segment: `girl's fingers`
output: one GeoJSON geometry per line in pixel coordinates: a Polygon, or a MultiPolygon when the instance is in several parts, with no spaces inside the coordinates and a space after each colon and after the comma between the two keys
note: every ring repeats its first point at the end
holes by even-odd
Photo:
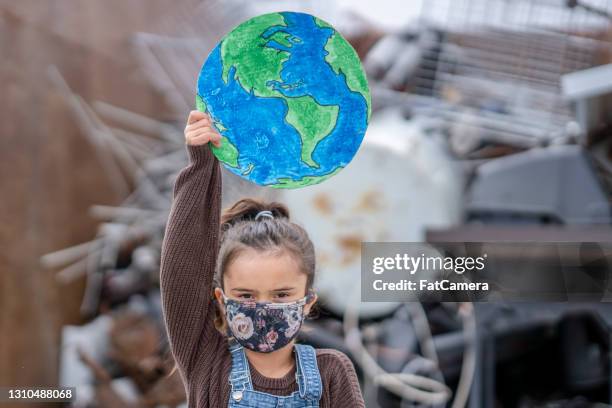
{"type": "Polygon", "coordinates": [[[188,139],[187,142],[188,145],[200,145],[208,143],[209,139],[205,138],[195,138],[191,139],[188,139]]]}
{"type": "Polygon", "coordinates": [[[189,128],[185,130],[185,138],[187,139],[199,136],[203,134],[218,134],[216,128],[209,126],[203,126],[193,129],[189,129],[189,128]]]}
{"type": "Polygon", "coordinates": [[[204,129],[200,129],[190,132],[187,133],[187,137],[191,138],[198,137],[203,135],[207,135],[212,138],[218,135],[219,134],[215,131],[209,128],[202,128],[204,129]]]}
{"type": "Polygon", "coordinates": [[[221,137],[218,133],[209,131],[206,131],[187,136],[187,140],[188,144],[203,144],[212,141],[215,146],[219,147],[221,141],[221,137]]]}
{"type": "Polygon", "coordinates": [[[211,117],[206,113],[195,110],[190,112],[184,132],[186,143],[192,145],[199,145],[211,142],[217,147],[220,147],[221,143],[221,136],[213,124],[211,117]]]}
{"type": "Polygon", "coordinates": [[[190,112],[187,120],[187,124],[189,125],[198,121],[199,120],[210,117],[207,114],[196,110],[194,110],[190,112]]]}
{"type": "Polygon", "coordinates": [[[221,147],[221,140],[220,138],[218,139],[211,140],[211,142],[214,146],[218,148],[221,147]]]}
{"type": "Polygon", "coordinates": [[[185,129],[187,132],[207,126],[210,127],[212,126],[210,119],[206,118],[198,120],[198,121],[191,124],[187,125],[185,129]]]}
{"type": "Polygon", "coordinates": [[[206,144],[210,142],[211,143],[216,147],[221,147],[221,140],[219,139],[211,139],[213,140],[206,138],[194,138],[196,139],[192,139],[187,143],[190,145],[201,145],[206,144]]]}

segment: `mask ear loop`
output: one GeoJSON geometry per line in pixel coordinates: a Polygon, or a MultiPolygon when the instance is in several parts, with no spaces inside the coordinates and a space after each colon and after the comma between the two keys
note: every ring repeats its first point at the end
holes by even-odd
{"type": "MultiPolygon", "coordinates": [[[[223,289],[221,288],[220,288],[222,295],[223,303],[223,307],[226,308],[227,306],[227,300],[230,300],[225,294],[223,289]]],[[[230,329],[226,321],[226,335],[231,339],[234,337],[233,334],[230,329]]]]}
{"type": "Polygon", "coordinates": [[[223,306],[223,307],[227,307],[228,302],[231,301],[237,301],[233,300],[226,296],[223,289],[220,289],[222,294],[223,306]]]}
{"type": "Polygon", "coordinates": [[[309,289],[308,292],[305,297],[295,302],[297,304],[304,306],[312,300],[314,299],[315,295],[314,291],[311,289],[309,289]]]}
{"type": "MultiPolygon", "coordinates": [[[[315,298],[315,293],[313,289],[311,288],[310,288],[304,300],[303,307],[315,298]]],[[[306,314],[303,313],[303,317],[304,319],[308,318],[312,310],[311,310],[306,314]]]]}
{"type": "Polygon", "coordinates": [[[220,288],[222,296],[223,302],[225,305],[227,302],[228,298],[225,294],[223,289],[221,288],[220,288]]]}

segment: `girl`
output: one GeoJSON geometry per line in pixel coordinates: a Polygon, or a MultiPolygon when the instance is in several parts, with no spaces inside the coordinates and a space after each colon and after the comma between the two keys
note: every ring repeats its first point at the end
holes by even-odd
{"type": "Polygon", "coordinates": [[[295,339],[304,318],[310,311],[317,297],[312,290],[315,265],[314,248],[306,232],[298,225],[290,221],[287,209],[279,203],[264,203],[250,199],[240,200],[220,218],[221,176],[219,163],[207,143],[221,146],[221,138],[206,114],[192,110],[188,119],[185,134],[190,163],[179,175],[174,185],[174,199],[165,234],[162,250],[160,280],[164,317],[172,351],[186,388],[189,407],[365,407],[354,368],[350,360],[339,351],[295,344],[295,339]]]}

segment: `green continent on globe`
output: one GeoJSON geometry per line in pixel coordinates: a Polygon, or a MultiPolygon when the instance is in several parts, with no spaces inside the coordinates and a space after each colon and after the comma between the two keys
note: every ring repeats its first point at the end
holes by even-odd
{"type": "MultiPolygon", "coordinates": [[[[336,74],[344,73],[346,79],[347,85],[352,91],[360,93],[366,101],[368,109],[368,121],[371,114],[371,99],[366,78],[361,69],[361,63],[359,57],[351,45],[345,40],[335,30],[324,48],[327,52],[325,59],[330,65],[336,74]]],[[[315,18],[316,23],[321,27],[329,28],[333,29],[333,27],[319,18],[315,18]]]]}
{"type": "MultiPolygon", "coordinates": [[[[221,147],[218,148],[211,144],[210,146],[214,154],[216,155],[218,159],[232,167],[239,168],[238,157],[239,153],[237,149],[226,136],[221,136],[221,147]]],[[[196,95],[196,106],[197,110],[205,113],[208,111],[205,103],[200,95],[196,95]]],[[[221,132],[226,129],[223,125],[219,123],[215,123],[215,127],[221,132]]]]}
{"type": "Polygon", "coordinates": [[[294,98],[285,96],[267,83],[272,82],[282,82],[281,75],[282,65],[290,56],[288,52],[265,46],[270,41],[274,41],[288,48],[293,44],[288,40],[289,34],[281,31],[275,32],[272,36],[265,38],[261,35],[273,26],[287,26],[283,16],[277,13],[272,13],[247,21],[239,26],[223,39],[221,47],[221,56],[223,64],[223,79],[226,84],[231,67],[235,67],[235,78],[247,92],[253,91],[254,95],[260,97],[270,97],[283,99],[286,103],[288,108],[285,120],[296,129],[302,141],[301,159],[311,167],[318,168],[319,164],[312,159],[312,154],[318,142],[329,134],[335,127],[339,109],[337,105],[329,106],[320,105],[313,97],[307,96],[294,98]]]}
{"type": "Polygon", "coordinates": [[[221,136],[221,147],[218,148],[213,145],[210,146],[212,150],[219,160],[225,163],[234,168],[239,168],[238,157],[239,153],[237,149],[226,136],[221,136]]]}
{"type": "Polygon", "coordinates": [[[288,112],[285,120],[294,127],[301,136],[302,142],[302,150],[301,159],[311,167],[319,167],[319,165],[313,160],[311,156],[318,142],[330,133],[334,129],[339,110],[338,105],[326,106],[320,105],[310,96],[295,98],[285,98],[288,105],[288,112]]]}
{"type": "Polygon", "coordinates": [[[202,97],[198,94],[196,96],[196,106],[197,110],[202,112],[206,113],[207,111],[206,105],[202,97]]]}
{"type": "Polygon", "coordinates": [[[324,181],[340,172],[344,167],[340,166],[331,172],[327,174],[320,176],[306,176],[302,178],[297,180],[289,178],[279,178],[276,184],[269,184],[269,187],[276,188],[296,188],[318,184],[324,181]]]}
{"type": "MultiPolygon", "coordinates": [[[[269,40],[260,36],[272,26],[287,26],[282,14],[276,13],[263,15],[258,18],[249,20],[239,26],[231,32],[223,39],[221,47],[221,56],[223,63],[223,79],[227,84],[229,72],[232,66],[236,68],[235,77],[247,92],[253,90],[255,95],[261,97],[276,97],[280,94],[265,84],[269,81],[281,81],[282,63],[289,58],[289,53],[265,46],[269,40]]],[[[278,41],[278,35],[274,39],[278,41]]]]}

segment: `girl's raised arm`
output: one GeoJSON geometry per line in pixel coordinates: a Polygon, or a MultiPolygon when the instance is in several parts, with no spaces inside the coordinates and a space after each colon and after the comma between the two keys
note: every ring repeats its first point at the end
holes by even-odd
{"type": "Polygon", "coordinates": [[[186,130],[187,146],[190,163],[180,172],[174,184],[173,200],[161,251],[160,282],[163,312],[172,352],[179,367],[184,375],[189,376],[192,371],[202,345],[217,343],[221,335],[214,326],[214,305],[212,301],[212,282],[218,249],[221,196],[221,176],[219,162],[211,152],[208,141],[218,144],[220,136],[201,130],[207,127],[204,123],[207,116],[199,112],[191,112],[186,130]],[[195,127],[197,131],[191,140],[187,129],[195,127]]]}

